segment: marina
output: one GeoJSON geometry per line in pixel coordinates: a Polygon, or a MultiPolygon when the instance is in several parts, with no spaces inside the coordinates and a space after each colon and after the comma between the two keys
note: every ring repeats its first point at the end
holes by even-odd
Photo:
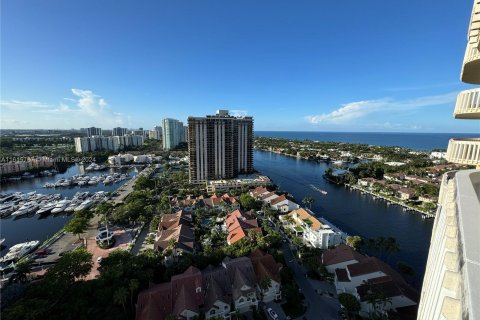
{"type": "Polygon", "coordinates": [[[97,201],[104,198],[107,194],[115,191],[137,174],[140,169],[127,167],[117,170],[111,168],[100,175],[86,170],[87,165],[75,164],[62,173],[38,176],[34,178],[11,182],[7,182],[2,185],[2,192],[0,196],[0,207],[2,230],[2,236],[5,240],[1,249],[1,256],[5,255],[11,246],[33,240],[42,242],[56,234],[74,215],[74,211],[86,200],[90,199],[97,201]],[[61,179],[68,180],[76,176],[90,175],[90,177],[107,176],[121,177],[123,173],[126,178],[120,181],[106,184],[100,182],[95,185],[84,186],[76,184],[68,187],[52,188],[44,188],[45,183],[55,183],[61,179]],[[13,216],[12,214],[20,208],[19,204],[23,204],[30,201],[34,201],[39,205],[34,212],[26,213],[21,215],[13,216]],[[18,195],[20,200],[13,201],[18,195]]]}

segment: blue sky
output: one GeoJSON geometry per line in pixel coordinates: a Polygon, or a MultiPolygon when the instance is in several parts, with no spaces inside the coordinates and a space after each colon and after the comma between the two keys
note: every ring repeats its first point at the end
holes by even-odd
{"type": "Polygon", "coordinates": [[[456,94],[471,87],[459,81],[472,0],[443,1],[425,0],[417,1],[353,0],[341,1],[208,1],[126,1],[2,0],[1,5],[1,128],[76,128],[95,125],[107,129],[117,126],[152,128],[165,116],[185,120],[190,115],[197,116],[214,113],[219,107],[255,117],[255,130],[350,131],[438,132],[480,132],[480,123],[452,118],[456,94]]]}

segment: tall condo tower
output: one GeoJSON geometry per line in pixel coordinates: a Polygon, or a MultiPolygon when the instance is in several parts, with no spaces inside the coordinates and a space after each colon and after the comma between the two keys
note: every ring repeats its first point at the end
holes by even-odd
{"type": "Polygon", "coordinates": [[[185,142],[183,121],[182,123],[178,120],[169,118],[162,119],[163,139],[163,149],[168,150],[176,148],[181,142],[185,142]]]}
{"type": "Polygon", "coordinates": [[[189,173],[189,178],[192,183],[202,183],[209,180],[229,178],[233,178],[240,174],[249,173],[253,172],[253,117],[237,117],[231,116],[227,110],[218,110],[215,115],[208,115],[205,117],[188,117],[188,146],[190,162],[189,173]]]}
{"type": "MultiPolygon", "coordinates": [[[[447,154],[447,160],[451,162],[476,166],[477,170],[465,170],[448,172],[443,178],[439,197],[439,201],[432,233],[429,253],[417,319],[421,320],[454,319],[480,319],[480,159],[480,138],[450,139],[447,154]]],[[[462,81],[472,84],[480,84],[480,0],[475,0],[472,13],[467,39],[467,45],[461,75],[462,81]]],[[[460,92],[457,99],[454,115],[456,119],[480,119],[480,87],[460,92]]]]}

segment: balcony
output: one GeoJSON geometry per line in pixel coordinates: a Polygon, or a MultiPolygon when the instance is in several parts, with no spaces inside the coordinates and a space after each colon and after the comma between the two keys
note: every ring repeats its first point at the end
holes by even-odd
{"type": "Polygon", "coordinates": [[[456,119],[480,119],[480,88],[478,89],[467,90],[460,92],[457,98],[454,115],[456,119]]]}
{"type": "Polygon", "coordinates": [[[480,319],[480,293],[477,289],[480,285],[480,252],[479,248],[480,220],[480,170],[464,170],[448,172],[443,179],[439,199],[439,204],[433,228],[428,258],[417,319],[421,320],[454,319],[480,319]]]}
{"type": "Polygon", "coordinates": [[[468,42],[465,54],[461,78],[463,82],[474,84],[480,84],[480,1],[476,0],[474,3],[474,6],[470,23],[468,37],[468,42]]]}
{"type": "Polygon", "coordinates": [[[463,138],[461,139],[450,139],[447,152],[447,160],[454,163],[480,166],[480,138],[463,138]]]}

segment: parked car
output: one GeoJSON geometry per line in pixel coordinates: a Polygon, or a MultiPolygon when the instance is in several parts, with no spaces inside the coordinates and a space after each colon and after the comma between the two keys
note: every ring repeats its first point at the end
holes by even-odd
{"type": "Polygon", "coordinates": [[[275,313],[272,308],[268,308],[267,311],[268,315],[274,320],[278,320],[279,318],[278,314],[275,313]]]}
{"type": "Polygon", "coordinates": [[[100,255],[97,259],[97,263],[101,264],[101,263],[103,259],[102,255],[101,257],[100,255]]]}

